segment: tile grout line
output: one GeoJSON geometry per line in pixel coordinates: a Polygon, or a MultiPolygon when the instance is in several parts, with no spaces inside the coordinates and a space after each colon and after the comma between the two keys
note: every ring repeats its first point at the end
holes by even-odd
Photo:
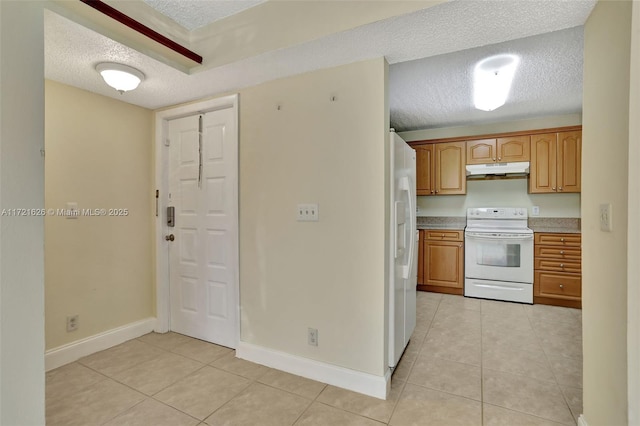
{"type": "Polygon", "coordinates": [[[412,372],[418,357],[422,352],[424,344],[433,324],[433,321],[440,307],[442,301],[442,297],[440,297],[435,311],[433,316],[430,320],[428,328],[424,338],[421,344],[415,359],[412,364],[407,374],[406,380],[404,380],[402,387],[398,395],[398,399],[395,403],[388,421],[386,423],[388,426],[390,423],[392,418],[395,413],[398,406],[403,393],[406,389],[411,372],[412,372]]]}
{"type": "Polygon", "coordinates": [[[544,355],[544,357],[554,378],[556,385],[560,391],[564,402],[575,423],[577,424],[573,412],[563,389],[559,382],[555,371],[547,353],[542,346],[540,336],[535,332],[535,328],[532,320],[528,313],[525,310],[525,313],[534,332],[533,333],[536,339],[536,341],[540,347],[544,355]]]}

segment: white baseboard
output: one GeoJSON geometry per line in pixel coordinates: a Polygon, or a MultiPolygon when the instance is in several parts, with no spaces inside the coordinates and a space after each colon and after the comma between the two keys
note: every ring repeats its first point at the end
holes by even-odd
{"type": "Polygon", "coordinates": [[[132,323],[92,336],[46,351],[45,356],[45,370],[48,371],[75,361],[80,358],[117,345],[132,339],[136,338],[153,331],[156,324],[156,318],[149,318],[132,323]]]}
{"type": "Polygon", "coordinates": [[[294,355],[270,349],[241,341],[236,349],[236,357],[283,371],[367,395],[386,400],[390,387],[391,371],[387,370],[385,376],[378,376],[294,355]]]}
{"type": "Polygon", "coordinates": [[[588,425],[584,416],[584,414],[580,414],[578,419],[577,424],[579,426],[588,426],[588,425]]]}

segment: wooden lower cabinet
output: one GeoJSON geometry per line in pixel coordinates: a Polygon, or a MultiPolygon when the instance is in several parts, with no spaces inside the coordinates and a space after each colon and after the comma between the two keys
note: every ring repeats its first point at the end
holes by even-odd
{"type": "Polygon", "coordinates": [[[418,290],[462,295],[464,282],[464,244],[463,240],[464,232],[460,230],[420,230],[418,273],[418,290]]]}
{"type": "Polygon", "coordinates": [[[545,304],[577,308],[581,308],[581,234],[535,233],[534,248],[534,304],[545,304]]]}

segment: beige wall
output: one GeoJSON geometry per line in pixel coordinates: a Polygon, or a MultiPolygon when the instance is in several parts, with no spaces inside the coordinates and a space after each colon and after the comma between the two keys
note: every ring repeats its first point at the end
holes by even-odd
{"type": "Polygon", "coordinates": [[[47,216],[45,223],[45,301],[46,347],[50,349],[154,315],[152,232],[153,216],[152,206],[153,116],[151,111],[109,98],[51,81],[45,81],[45,129],[46,151],[45,174],[45,200],[47,208],[64,209],[67,202],[77,202],[80,209],[125,208],[129,210],[127,217],[84,217],[69,219],[59,216],[47,216]],[[79,330],[66,332],[66,316],[79,314],[79,330]]]}
{"type": "MultiPolygon", "coordinates": [[[[640,163],[640,122],[636,120],[630,120],[629,167],[629,195],[628,199],[629,207],[628,250],[627,254],[628,266],[628,294],[627,298],[628,314],[628,378],[629,424],[634,425],[640,424],[640,310],[637,305],[640,298],[640,245],[640,223],[637,219],[640,215],[640,168],[636,166],[640,163]]],[[[635,2],[633,7],[631,53],[630,90],[630,117],[640,117],[640,6],[635,2]]]]}
{"type": "Polygon", "coordinates": [[[385,104],[386,64],[383,59],[376,59],[274,81],[244,90],[240,93],[240,244],[241,340],[252,344],[380,376],[386,371],[385,308],[386,285],[385,228],[388,233],[385,188],[388,139],[385,104]],[[296,222],[297,203],[319,203],[319,222],[296,222]],[[315,347],[307,345],[307,327],[319,329],[319,346],[315,347]]]}
{"type": "Polygon", "coordinates": [[[473,207],[491,206],[510,207],[526,207],[531,215],[532,206],[538,206],[540,213],[539,217],[554,217],[573,218],[580,217],[580,194],[528,194],[528,179],[523,179],[467,180],[467,194],[462,196],[422,196],[418,197],[419,216],[466,216],[466,208],[473,207]]]}
{"type": "Polygon", "coordinates": [[[483,135],[489,134],[530,130],[578,125],[582,124],[582,118],[580,114],[566,114],[568,115],[552,116],[521,120],[517,120],[485,124],[464,126],[435,128],[429,129],[401,132],[399,134],[405,141],[414,141],[445,138],[453,137],[483,135]]]}
{"type": "Polygon", "coordinates": [[[631,2],[601,2],[595,7],[585,26],[584,80],[583,97],[583,180],[582,204],[583,256],[583,345],[584,416],[589,425],[624,425],[628,423],[627,408],[627,219],[629,132],[629,98],[631,15],[631,2]],[[600,203],[611,203],[613,207],[613,232],[602,232],[599,227],[599,207],[600,203]]]}
{"type": "MultiPolygon", "coordinates": [[[[0,425],[43,425],[45,420],[44,385],[44,328],[43,319],[44,297],[43,220],[41,216],[15,216],[2,214],[0,221],[0,425]]],[[[44,163],[40,151],[44,143],[43,84],[44,63],[43,6],[41,2],[0,2],[0,209],[44,208],[44,163]]]]}

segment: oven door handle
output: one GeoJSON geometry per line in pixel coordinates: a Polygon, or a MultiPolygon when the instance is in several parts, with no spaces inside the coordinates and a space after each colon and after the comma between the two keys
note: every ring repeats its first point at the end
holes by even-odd
{"type": "Polygon", "coordinates": [[[500,240],[517,240],[524,241],[533,240],[533,234],[498,234],[498,235],[487,233],[472,233],[468,232],[464,234],[466,238],[497,241],[500,240]]]}
{"type": "Polygon", "coordinates": [[[525,288],[518,287],[514,287],[501,285],[483,284],[474,284],[474,287],[479,287],[484,288],[501,290],[514,291],[523,291],[524,289],[525,288]]]}

